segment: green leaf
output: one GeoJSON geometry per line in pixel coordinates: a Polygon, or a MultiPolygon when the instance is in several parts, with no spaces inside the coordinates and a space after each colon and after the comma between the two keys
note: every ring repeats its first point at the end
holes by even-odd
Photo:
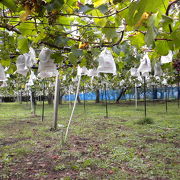
{"type": "Polygon", "coordinates": [[[51,3],[50,2],[47,6],[47,10],[50,11],[57,9],[59,9],[63,6],[64,2],[64,0],[52,0],[51,3]]]}
{"type": "Polygon", "coordinates": [[[154,42],[156,35],[157,37],[158,32],[156,26],[155,28],[155,23],[157,15],[156,14],[152,15],[148,20],[148,24],[147,22],[148,28],[148,30],[145,36],[145,41],[147,45],[147,46],[151,47],[154,46],[154,42]]]}
{"type": "Polygon", "coordinates": [[[12,10],[12,11],[16,11],[17,7],[15,1],[13,0],[0,0],[0,4],[1,3],[7,7],[8,8],[12,10]]]}
{"type": "Polygon", "coordinates": [[[71,17],[66,17],[60,16],[57,20],[57,22],[62,24],[66,24],[70,25],[70,23],[75,19],[71,17]]]}
{"type": "Polygon", "coordinates": [[[154,27],[150,27],[147,32],[145,36],[145,41],[148,47],[153,47],[154,46],[154,42],[155,38],[157,35],[157,31],[154,27]]]}
{"type": "Polygon", "coordinates": [[[51,58],[54,59],[54,63],[59,63],[63,61],[64,59],[64,57],[60,55],[62,54],[60,52],[56,52],[52,54],[51,53],[51,58]]]}
{"type": "Polygon", "coordinates": [[[72,49],[72,52],[75,57],[78,57],[82,55],[83,54],[83,50],[79,49],[72,49]]]}
{"type": "Polygon", "coordinates": [[[105,4],[103,4],[98,7],[96,8],[99,9],[101,13],[105,14],[108,10],[108,6],[105,4]]]}
{"type": "Polygon", "coordinates": [[[176,49],[180,48],[180,29],[175,30],[171,35],[175,46],[175,48],[178,48],[176,49]]]}
{"type": "Polygon", "coordinates": [[[79,12],[82,13],[86,13],[94,9],[94,6],[92,5],[87,4],[85,5],[80,7],[79,12]]]}
{"type": "Polygon", "coordinates": [[[163,7],[167,7],[169,1],[167,0],[163,0],[163,3],[162,0],[139,0],[141,1],[137,1],[130,4],[128,16],[126,18],[128,25],[132,26],[133,25],[137,24],[137,23],[140,19],[141,18],[143,13],[145,12],[150,13],[156,13],[158,12],[162,14],[165,13],[166,9],[163,7]]]}
{"type": "Polygon", "coordinates": [[[5,59],[7,60],[0,60],[1,65],[7,67],[9,67],[11,64],[11,60],[9,59],[5,59]]]}
{"type": "Polygon", "coordinates": [[[129,37],[129,41],[130,40],[132,45],[137,47],[138,48],[139,48],[145,45],[144,39],[144,35],[142,33],[138,33],[134,35],[129,37]]]}
{"type": "Polygon", "coordinates": [[[22,54],[27,53],[29,50],[28,43],[28,39],[22,36],[19,36],[17,39],[17,47],[22,54]]]}
{"type": "Polygon", "coordinates": [[[72,53],[70,53],[68,58],[71,63],[73,64],[77,64],[77,57],[72,53]]]}
{"type": "Polygon", "coordinates": [[[166,56],[167,55],[169,51],[169,47],[167,41],[165,40],[158,40],[160,41],[156,41],[155,44],[155,49],[157,52],[159,54],[163,56],[166,56]]]}
{"type": "MultiPolygon", "coordinates": [[[[117,37],[117,34],[115,28],[102,28],[102,33],[104,33],[105,34],[107,39],[109,40],[113,40],[112,39],[117,37]]],[[[109,22],[107,22],[106,25],[108,27],[113,27],[116,25],[109,22]]]]}
{"type": "Polygon", "coordinates": [[[164,15],[162,15],[162,23],[169,24],[173,22],[173,19],[171,17],[164,15]]]}
{"type": "Polygon", "coordinates": [[[21,31],[22,35],[36,35],[37,33],[37,31],[35,27],[34,23],[21,23],[18,27],[19,30],[21,31]]]}
{"type": "Polygon", "coordinates": [[[112,47],[113,52],[117,54],[118,55],[119,55],[121,51],[120,47],[119,49],[117,45],[112,47]]]}
{"type": "Polygon", "coordinates": [[[99,19],[97,18],[94,20],[96,25],[99,26],[104,27],[106,25],[107,21],[107,19],[105,18],[99,19]]]}
{"type": "Polygon", "coordinates": [[[55,38],[54,44],[58,46],[65,46],[67,43],[68,39],[61,36],[59,36],[55,38]]]}
{"type": "Polygon", "coordinates": [[[169,31],[169,25],[173,23],[173,19],[165,15],[162,15],[162,19],[161,23],[162,21],[162,26],[164,30],[165,31],[169,31]]]}
{"type": "Polygon", "coordinates": [[[113,0],[114,5],[115,4],[120,3],[124,0],[113,0]]]}

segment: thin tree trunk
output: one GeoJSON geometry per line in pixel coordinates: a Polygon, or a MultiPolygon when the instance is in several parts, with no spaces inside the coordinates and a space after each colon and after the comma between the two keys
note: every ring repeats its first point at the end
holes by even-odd
{"type": "Polygon", "coordinates": [[[153,100],[156,99],[157,99],[157,87],[153,86],[153,100]]]}
{"type": "Polygon", "coordinates": [[[53,94],[51,93],[49,93],[47,97],[48,102],[48,106],[49,105],[53,104],[53,94]]]}
{"type": "Polygon", "coordinates": [[[62,104],[62,102],[64,94],[65,93],[61,94],[60,93],[59,104],[63,105],[62,104]]]}
{"type": "Polygon", "coordinates": [[[54,112],[53,125],[53,129],[56,130],[57,128],[58,115],[58,111],[59,97],[59,90],[60,86],[59,88],[60,83],[59,79],[59,75],[56,75],[56,82],[54,96],[54,112]]]}
{"type": "Polygon", "coordinates": [[[81,102],[79,94],[78,93],[77,100],[80,105],[81,103],[81,102]]]}
{"type": "Polygon", "coordinates": [[[125,88],[123,88],[120,93],[117,99],[116,98],[116,103],[119,103],[119,101],[123,95],[124,95],[127,89],[125,88]]]}
{"type": "Polygon", "coordinates": [[[94,102],[99,103],[100,103],[100,93],[98,88],[96,91],[96,101],[94,102]]]}

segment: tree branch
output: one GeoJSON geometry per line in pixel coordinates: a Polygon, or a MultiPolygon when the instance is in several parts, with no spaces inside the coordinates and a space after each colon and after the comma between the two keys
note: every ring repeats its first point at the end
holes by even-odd
{"type": "MultiPolygon", "coordinates": [[[[87,17],[88,18],[92,18],[90,19],[95,18],[99,18],[97,19],[106,18],[112,16],[121,12],[129,8],[129,6],[126,6],[126,7],[119,10],[117,10],[114,12],[108,15],[100,16],[95,16],[83,15],[71,13],[63,14],[65,13],[61,13],[55,14],[58,16],[74,16],[82,18],[87,17]]],[[[7,18],[19,18],[19,16],[4,16],[7,18]]],[[[39,16],[32,16],[30,15],[27,17],[36,18],[41,17],[39,16]]],[[[42,16],[48,18],[52,16],[49,15],[44,15],[46,16],[42,16]]]]}
{"type": "MultiPolygon", "coordinates": [[[[119,44],[122,40],[124,35],[124,31],[121,32],[121,36],[120,38],[116,43],[108,42],[102,43],[90,42],[86,41],[86,43],[91,44],[99,44],[96,46],[92,46],[92,48],[96,48],[107,47],[112,47],[119,44]]],[[[48,46],[59,50],[63,50],[67,52],[70,52],[71,50],[71,48],[69,47],[61,47],[54,44],[49,43],[49,42],[42,41],[38,44],[43,44],[48,46]]],[[[78,42],[82,42],[82,41],[81,39],[69,38],[70,39],[71,39],[78,42]]]]}
{"type": "Polygon", "coordinates": [[[70,52],[71,50],[71,48],[69,47],[60,47],[54,44],[49,43],[49,42],[42,41],[38,44],[43,44],[48,46],[59,50],[63,50],[67,52],[70,52]]]}
{"type": "MultiPolygon", "coordinates": [[[[180,1],[180,0],[176,0],[172,2],[168,5],[168,6],[166,10],[166,15],[169,16],[169,12],[171,7],[172,7],[172,5],[180,1]]],[[[169,28],[171,34],[173,32],[172,27],[169,23],[169,28]]]]}
{"type": "Polygon", "coordinates": [[[109,45],[105,44],[104,44],[97,46],[92,47],[92,48],[96,48],[107,47],[112,47],[117,45],[122,41],[124,34],[124,29],[121,33],[121,37],[120,38],[116,43],[112,44],[107,44],[109,45]]]}
{"type": "Polygon", "coordinates": [[[160,38],[155,38],[155,41],[162,40],[168,41],[172,41],[172,39],[160,38]]]}
{"type": "Polygon", "coordinates": [[[18,29],[11,25],[7,24],[0,24],[0,27],[3,28],[7,29],[9,31],[13,31],[17,33],[17,34],[21,34],[21,33],[18,29]]]}

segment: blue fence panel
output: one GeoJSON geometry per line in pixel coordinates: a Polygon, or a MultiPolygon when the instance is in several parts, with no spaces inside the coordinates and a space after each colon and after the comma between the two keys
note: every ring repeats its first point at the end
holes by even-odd
{"type": "MultiPolygon", "coordinates": [[[[167,94],[169,99],[177,99],[178,97],[178,87],[168,87],[167,90],[167,94]]],[[[121,91],[122,90],[107,90],[107,100],[111,101],[115,101],[119,95],[121,91]]],[[[134,89],[130,90],[129,89],[128,93],[122,95],[121,100],[126,100],[135,99],[134,90],[134,89]]],[[[157,88],[157,99],[164,99],[166,96],[165,88],[157,88]]],[[[95,100],[96,98],[96,93],[94,92],[86,92],[85,94],[85,100],[95,100]]],[[[147,99],[153,99],[154,95],[153,93],[153,89],[151,88],[147,88],[146,95],[147,99]]],[[[75,97],[74,93],[69,96],[68,94],[63,96],[63,100],[68,101],[74,101],[75,97]]],[[[143,89],[139,89],[138,87],[138,95],[140,99],[142,99],[144,98],[144,94],[143,89]]],[[[104,90],[100,90],[100,101],[105,100],[105,92],[104,90]]],[[[82,93],[79,94],[81,100],[83,100],[84,98],[84,94],[82,93]]]]}

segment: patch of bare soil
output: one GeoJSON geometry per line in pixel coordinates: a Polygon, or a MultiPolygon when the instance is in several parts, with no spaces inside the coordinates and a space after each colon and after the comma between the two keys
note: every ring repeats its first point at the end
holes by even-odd
{"type": "MultiPolygon", "coordinates": [[[[70,136],[68,143],[58,150],[52,152],[51,149],[52,144],[58,143],[56,141],[52,141],[51,147],[43,144],[38,145],[38,148],[35,148],[33,152],[25,156],[20,158],[16,158],[8,165],[2,164],[2,168],[8,169],[8,173],[6,172],[8,176],[7,180],[8,179],[13,180],[25,179],[23,180],[46,180],[59,179],[65,177],[69,177],[72,179],[87,179],[80,177],[80,169],[72,168],[74,163],[75,165],[80,159],[94,158],[106,159],[106,154],[101,153],[99,145],[103,142],[98,142],[89,138],[80,137],[76,136],[70,136]],[[92,152],[88,152],[88,147],[92,147],[92,152]],[[78,152],[79,156],[76,156],[74,152],[78,152]],[[57,166],[64,167],[58,169],[57,166]],[[64,150],[66,152],[64,155],[64,150]]],[[[87,168],[81,169],[82,173],[92,174],[93,176],[104,177],[108,172],[108,170],[100,168],[93,164],[87,168]]],[[[0,170],[0,174],[5,172],[0,170]]]]}
{"type": "Polygon", "coordinates": [[[20,141],[28,140],[30,138],[25,137],[23,138],[9,138],[5,140],[1,139],[0,142],[0,146],[4,146],[14,144],[20,141]]]}

